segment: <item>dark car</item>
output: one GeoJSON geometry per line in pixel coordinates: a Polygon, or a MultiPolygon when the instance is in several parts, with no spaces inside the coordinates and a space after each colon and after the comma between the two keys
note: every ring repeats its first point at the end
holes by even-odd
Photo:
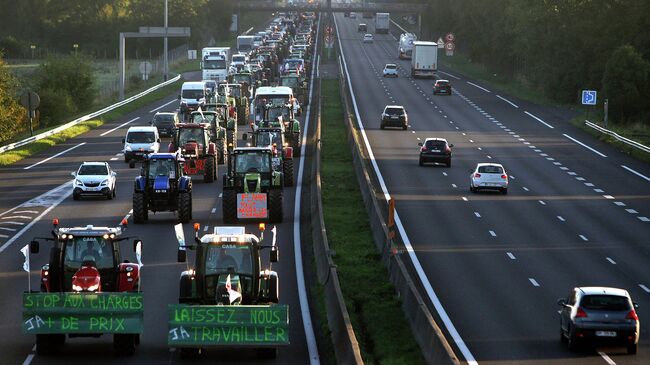
{"type": "Polygon", "coordinates": [[[358,32],[367,32],[367,25],[364,23],[362,23],[358,25],[358,32]]]}
{"type": "Polygon", "coordinates": [[[639,320],[635,310],[637,305],[633,303],[630,296],[626,290],[607,287],[576,287],[569,293],[568,297],[559,299],[557,304],[561,306],[560,315],[560,330],[561,340],[567,343],[570,350],[575,350],[580,345],[614,344],[626,346],[628,353],[633,354],[637,353],[640,330],[639,320]]]}
{"type": "Polygon", "coordinates": [[[180,122],[177,113],[171,112],[159,112],[154,115],[151,125],[156,127],[160,136],[163,137],[170,137],[174,136],[176,128],[176,124],[180,122]]]}
{"type": "Polygon", "coordinates": [[[427,138],[424,143],[418,143],[419,147],[420,145],[419,165],[422,166],[426,163],[442,163],[449,167],[451,167],[452,150],[453,144],[448,144],[447,140],[443,138],[427,138]]]}
{"type": "Polygon", "coordinates": [[[444,80],[440,79],[435,82],[433,88],[433,94],[441,94],[452,95],[452,91],[451,84],[448,80],[444,80]]]}
{"type": "Polygon", "coordinates": [[[408,116],[406,111],[403,106],[395,105],[387,105],[382,113],[381,118],[380,128],[383,129],[386,127],[399,127],[406,131],[408,124],[408,116]]]}

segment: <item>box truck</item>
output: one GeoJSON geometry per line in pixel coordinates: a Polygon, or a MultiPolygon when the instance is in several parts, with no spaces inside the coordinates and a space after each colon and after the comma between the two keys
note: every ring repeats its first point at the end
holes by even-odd
{"type": "Polygon", "coordinates": [[[437,70],[437,56],[438,46],[436,42],[416,41],[413,44],[411,64],[411,76],[415,78],[418,77],[435,77],[437,70]]]}
{"type": "Polygon", "coordinates": [[[417,39],[416,35],[412,33],[404,33],[400,35],[398,47],[398,59],[412,59],[412,54],[413,44],[417,39]]]}
{"type": "Polygon", "coordinates": [[[375,22],[375,32],[377,33],[381,33],[386,34],[389,32],[390,22],[390,14],[388,13],[376,13],[375,22]]]}
{"type": "Polygon", "coordinates": [[[245,35],[243,36],[238,36],[237,39],[237,51],[241,53],[247,53],[253,50],[253,43],[255,40],[255,36],[251,36],[245,35]]]}
{"type": "Polygon", "coordinates": [[[202,55],[201,61],[202,77],[203,80],[216,80],[217,82],[227,80],[230,57],[230,47],[207,47],[202,49],[201,55],[202,55]]]}

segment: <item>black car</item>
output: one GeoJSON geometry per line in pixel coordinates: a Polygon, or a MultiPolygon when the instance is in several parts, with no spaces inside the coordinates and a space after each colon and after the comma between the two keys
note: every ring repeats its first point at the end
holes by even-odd
{"type": "Polygon", "coordinates": [[[367,25],[364,23],[362,23],[358,25],[358,32],[367,32],[367,25]]]}
{"type": "Polygon", "coordinates": [[[440,94],[451,95],[452,93],[451,83],[447,80],[444,80],[440,79],[435,82],[433,88],[433,94],[440,94]]]}
{"type": "Polygon", "coordinates": [[[159,112],[154,115],[151,125],[156,127],[160,136],[163,137],[170,137],[174,136],[176,130],[176,126],[179,122],[179,119],[177,113],[171,112],[159,112]]]}
{"type": "Polygon", "coordinates": [[[408,116],[406,111],[403,106],[393,105],[387,105],[382,113],[381,118],[380,128],[385,130],[385,127],[400,127],[404,130],[406,130],[408,126],[408,116]]]}
{"type": "Polygon", "coordinates": [[[447,167],[451,167],[452,150],[453,144],[448,144],[447,140],[443,138],[427,138],[424,143],[418,143],[419,147],[420,145],[419,165],[422,166],[426,163],[444,163],[447,167]]]}

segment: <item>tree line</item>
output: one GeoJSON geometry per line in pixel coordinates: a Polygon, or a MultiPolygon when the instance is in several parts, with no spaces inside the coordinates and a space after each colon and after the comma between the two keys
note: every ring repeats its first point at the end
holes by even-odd
{"type": "Polygon", "coordinates": [[[610,117],[621,123],[640,123],[650,125],[650,22],[650,0],[427,0],[433,11],[423,15],[423,23],[429,28],[425,34],[439,35],[450,31],[455,33],[457,50],[466,55],[474,62],[481,63],[492,71],[507,75],[541,92],[556,101],[564,103],[579,103],[581,89],[599,90],[599,105],[608,98],[610,117]]]}

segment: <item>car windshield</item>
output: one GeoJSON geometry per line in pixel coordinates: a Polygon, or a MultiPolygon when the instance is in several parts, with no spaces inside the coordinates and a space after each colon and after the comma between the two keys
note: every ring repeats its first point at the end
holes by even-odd
{"type": "Polygon", "coordinates": [[[241,55],[240,55],[233,56],[232,61],[233,62],[238,62],[242,63],[245,62],[245,56],[241,55]]]}
{"type": "Polygon", "coordinates": [[[281,116],[284,122],[289,120],[289,109],[286,107],[282,106],[280,107],[273,107],[269,108],[269,112],[268,114],[270,122],[280,118],[281,116]]]}
{"type": "Polygon", "coordinates": [[[194,113],[190,116],[192,116],[192,123],[198,123],[196,124],[203,123],[208,123],[213,124],[215,119],[215,114],[209,113],[194,113]]]}
{"type": "Polygon", "coordinates": [[[253,271],[253,263],[250,246],[246,244],[225,244],[223,245],[210,245],[206,253],[205,270],[205,274],[209,275],[227,272],[231,269],[237,274],[252,275],[253,271]]]}
{"type": "Polygon", "coordinates": [[[256,141],[256,146],[270,146],[274,143],[281,148],[282,144],[282,136],[280,131],[266,131],[258,133],[256,141]]]}
{"type": "Polygon", "coordinates": [[[203,128],[181,128],[179,131],[179,145],[182,146],[189,142],[196,142],[202,145],[203,141],[203,128]]]}
{"type": "Polygon", "coordinates": [[[225,60],[221,59],[216,59],[218,60],[205,60],[203,64],[203,68],[206,69],[224,69],[226,68],[226,64],[225,60]]]}
{"type": "Polygon", "coordinates": [[[106,175],[108,174],[108,170],[106,166],[104,165],[82,165],[78,171],[78,175],[106,175]]]}
{"type": "Polygon", "coordinates": [[[478,170],[479,173],[485,173],[498,174],[502,174],[503,172],[503,168],[499,166],[489,165],[485,165],[487,166],[480,166],[478,170]]]}
{"type": "Polygon", "coordinates": [[[142,131],[144,132],[128,132],[126,140],[126,142],[131,143],[154,143],[155,141],[155,134],[152,132],[148,132],[142,131]]]}
{"type": "Polygon", "coordinates": [[[242,153],[240,154],[236,154],[235,157],[236,162],[235,167],[237,173],[258,172],[270,172],[271,169],[269,155],[266,153],[242,153]]]}
{"type": "Polygon", "coordinates": [[[401,108],[387,108],[385,112],[386,114],[391,115],[400,115],[404,114],[404,110],[401,108]]]}
{"type": "Polygon", "coordinates": [[[172,159],[152,159],[149,163],[149,167],[148,176],[151,180],[158,176],[167,176],[173,179],[175,178],[175,161],[172,159]]]}
{"type": "Polygon", "coordinates": [[[449,84],[449,82],[445,81],[437,81],[436,84],[438,86],[448,86],[449,84]]]}
{"type": "Polygon", "coordinates": [[[154,125],[157,126],[166,126],[170,125],[174,123],[174,117],[171,115],[158,115],[154,117],[154,125]]]}
{"type": "Polygon", "coordinates": [[[268,104],[279,105],[284,105],[288,103],[290,99],[289,95],[279,95],[275,96],[267,95],[258,95],[255,102],[256,112],[258,114],[262,113],[262,108],[268,104]]]}
{"type": "Polygon", "coordinates": [[[233,77],[233,81],[240,84],[243,83],[249,83],[250,85],[250,76],[246,75],[234,75],[233,77]]]}
{"type": "Polygon", "coordinates": [[[580,306],[585,309],[592,310],[620,311],[631,310],[630,304],[628,298],[622,296],[608,295],[587,295],[582,298],[580,306]]]}
{"type": "Polygon", "coordinates": [[[73,240],[67,240],[65,244],[65,250],[64,265],[66,271],[77,271],[81,266],[84,261],[93,261],[97,269],[106,269],[113,268],[114,265],[113,252],[109,243],[100,236],[90,237],[84,237],[74,236],[73,240]]]}
{"type": "Polygon", "coordinates": [[[294,87],[298,85],[298,78],[294,77],[284,77],[286,78],[281,78],[281,86],[283,86],[294,87]]]}
{"type": "Polygon", "coordinates": [[[439,141],[431,140],[426,142],[426,147],[432,149],[445,149],[446,147],[446,143],[443,141],[439,141]]]}
{"type": "Polygon", "coordinates": [[[182,90],[182,98],[187,99],[199,99],[204,97],[204,90],[198,89],[186,89],[182,90]]]}
{"type": "Polygon", "coordinates": [[[397,66],[393,64],[388,64],[384,67],[389,70],[393,70],[397,68],[397,66]]]}
{"type": "Polygon", "coordinates": [[[232,96],[237,98],[241,97],[241,87],[238,83],[237,85],[230,85],[229,88],[231,97],[232,96]]]}

